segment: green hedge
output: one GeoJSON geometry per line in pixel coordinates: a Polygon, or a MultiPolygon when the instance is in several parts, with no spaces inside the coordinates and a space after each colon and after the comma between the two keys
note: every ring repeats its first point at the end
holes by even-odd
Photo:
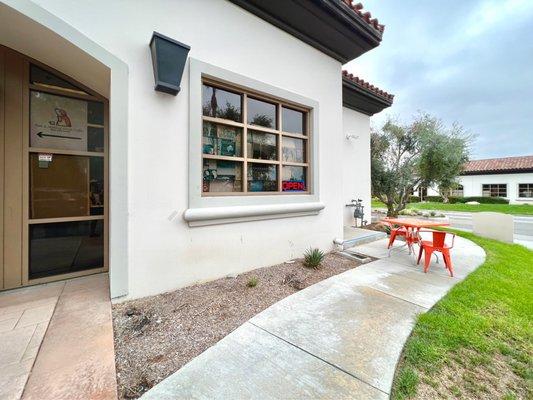
{"type": "MultiPolygon", "coordinates": [[[[447,199],[449,204],[463,204],[469,202],[475,201],[481,204],[509,204],[509,200],[503,198],[497,197],[479,197],[475,196],[469,197],[457,197],[451,196],[447,199]]],[[[441,196],[427,196],[425,201],[432,202],[437,202],[442,203],[443,200],[441,196]]]]}
{"type": "Polygon", "coordinates": [[[411,195],[409,198],[408,202],[411,203],[417,203],[421,202],[421,200],[419,196],[411,195]]]}
{"type": "Polygon", "coordinates": [[[498,197],[478,197],[472,196],[474,197],[468,197],[456,198],[456,203],[464,203],[474,201],[478,202],[482,204],[509,204],[509,200],[507,199],[502,198],[498,197]]]}
{"type": "Polygon", "coordinates": [[[428,202],[443,202],[443,200],[442,196],[426,196],[424,200],[428,202]]]}

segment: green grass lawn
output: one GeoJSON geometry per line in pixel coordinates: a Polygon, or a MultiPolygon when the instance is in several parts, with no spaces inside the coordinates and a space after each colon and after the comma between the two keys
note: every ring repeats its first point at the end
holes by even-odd
{"type": "MultiPolygon", "coordinates": [[[[459,204],[448,204],[433,202],[429,202],[425,203],[409,203],[406,208],[410,208],[422,210],[456,211],[469,212],[474,212],[489,211],[517,215],[533,215],[533,205],[524,204],[518,205],[496,204],[481,204],[477,205],[459,204]]],[[[372,200],[372,208],[386,208],[386,205],[377,200],[372,200]]]]}
{"type": "Polygon", "coordinates": [[[469,233],[453,231],[459,235],[471,240],[483,247],[487,254],[486,262],[455,287],[427,313],[420,315],[413,331],[405,346],[395,379],[392,399],[418,398],[450,398],[533,399],[533,252],[519,245],[508,244],[479,237],[469,233]]]}

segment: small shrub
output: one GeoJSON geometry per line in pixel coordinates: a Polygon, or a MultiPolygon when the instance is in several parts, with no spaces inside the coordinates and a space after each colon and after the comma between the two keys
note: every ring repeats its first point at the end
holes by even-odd
{"type": "Polygon", "coordinates": [[[412,195],[411,197],[410,195],[408,202],[411,203],[420,203],[421,201],[420,197],[418,196],[412,195]]]}
{"type": "Polygon", "coordinates": [[[402,210],[397,214],[401,215],[406,216],[415,216],[419,214],[419,211],[414,209],[407,208],[402,210]]]}
{"type": "Polygon", "coordinates": [[[247,283],[247,286],[251,288],[256,287],[259,281],[257,277],[254,276],[249,279],[247,283]]]}
{"type": "Polygon", "coordinates": [[[312,268],[315,269],[319,268],[325,256],[325,254],[320,250],[316,248],[314,249],[310,248],[305,252],[304,257],[304,266],[308,268],[312,268]]]}

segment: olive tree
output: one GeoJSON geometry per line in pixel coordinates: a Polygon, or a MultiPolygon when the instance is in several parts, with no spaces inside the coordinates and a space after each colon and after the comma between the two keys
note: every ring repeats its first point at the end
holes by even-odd
{"type": "Polygon", "coordinates": [[[471,135],[467,134],[461,126],[455,124],[448,128],[438,119],[427,114],[421,114],[410,124],[404,125],[389,119],[380,130],[373,130],[371,134],[371,158],[372,194],[387,205],[387,216],[396,216],[406,205],[413,190],[423,184],[428,187],[437,186],[447,193],[456,185],[456,179],[468,158],[471,135]]]}

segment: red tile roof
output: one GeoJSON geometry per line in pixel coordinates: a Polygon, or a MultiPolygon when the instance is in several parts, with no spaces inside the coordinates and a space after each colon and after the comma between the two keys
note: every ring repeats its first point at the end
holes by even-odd
{"type": "Polygon", "coordinates": [[[371,13],[367,11],[368,12],[363,12],[363,5],[359,2],[355,3],[355,1],[351,0],[342,0],[342,2],[348,6],[354,13],[360,17],[366,22],[375,29],[382,33],[384,32],[385,25],[379,23],[378,18],[371,18],[371,13]]]}
{"type": "Polygon", "coordinates": [[[347,71],[343,69],[342,73],[343,77],[347,78],[358,86],[384,99],[387,101],[392,102],[394,98],[394,95],[388,93],[369,83],[347,71]]]}
{"type": "Polygon", "coordinates": [[[509,172],[520,172],[533,171],[533,155],[529,156],[510,157],[502,158],[498,158],[478,160],[471,160],[465,164],[463,172],[465,174],[471,174],[487,172],[487,173],[502,172],[502,173],[509,172]]]}

